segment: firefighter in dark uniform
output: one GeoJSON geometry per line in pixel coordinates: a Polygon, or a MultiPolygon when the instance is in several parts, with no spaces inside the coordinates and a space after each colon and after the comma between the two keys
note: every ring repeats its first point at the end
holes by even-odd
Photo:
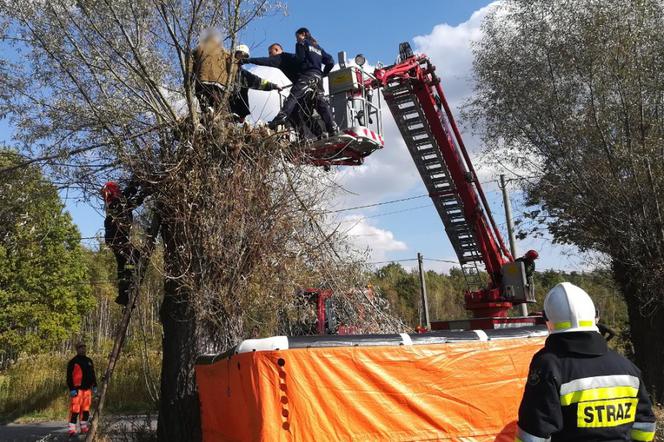
{"type": "Polygon", "coordinates": [[[537,251],[533,250],[529,250],[523,257],[516,259],[517,262],[523,262],[526,276],[530,281],[534,275],[536,268],[535,262],[539,256],[537,251]]]}
{"type": "Polygon", "coordinates": [[[539,256],[537,251],[533,250],[530,250],[521,257],[516,259],[515,262],[519,262],[523,263],[528,293],[527,294],[528,299],[535,300],[535,291],[534,278],[536,267],[535,261],[537,260],[539,256]]]}
{"type": "MultiPolygon", "coordinates": [[[[296,55],[292,53],[284,52],[282,46],[278,43],[274,43],[268,47],[268,57],[253,57],[243,60],[243,64],[252,64],[262,66],[277,68],[290,80],[293,85],[297,82],[301,69],[301,64],[296,55]]],[[[323,131],[317,122],[311,121],[311,116],[304,110],[309,110],[309,106],[301,100],[297,104],[296,108],[288,119],[303,140],[306,134],[304,130],[305,125],[315,137],[320,137],[323,131]]]]}
{"type": "Polygon", "coordinates": [[[580,288],[570,283],[560,283],[547,294],[544,304],[544,313],[550,333],[543,348],[533,358],[519,412],[517,440],[522,442],[569,441],[653,441],[655,434],[655,418],[647,391],[640,377],[640,370],[626,359],[608,348],[595,323],[595,308],[589,295],[580,288]]]}
{"type": "Polygon", "coordinates": [[[301,71],[301,63],[295,54],[284,52],[282,46],[278,43],[273,43],[268,49],[269,57],[253,57],[243,60],[243,64],[252,64],[276,68],[282,71],[285,76],[294,84],[296,83],[301,71]]]}
{"type": "Polygon", "coordinates": [[[324,95],[321,85],[323,77],[327,76],[334,66],[334,62],[331,56],[321,48],[316,40],[306,28],[301,28],[296,31],[296,57],[300,65],[300,73],[290,92],[281,110],[268,125],[273,129],[286,122],[294,111],[298,103],[306,96],[309,91],[315,91],[315,107],[324,124],[329,137],[338,134],[338,129],[333,119],[329,103],[324,95]]]}
{"type": "MultiPolygon", "coordinates": [[[[229,108],[235,122],[243,123],[245,119],[250,113],[248,90],[252,89],[264,91],[283,90],[280,86],[260,77],[241,67],[237,69],[238,75],[236,82],[234,86],[235,89],[229,98],[229,108]]],[[[244,45],[238,45],[235,49],[235,59],[240,65],[246,62],[250,55],[248,46],[244,45]]]]}
{"type": "Polygon", "coordinates": [[[133,222],[133,210],[142,204],[145,196],[139,189],[137,185],[131,182],[122,190],[117,182],[109,181],[102,187],[101,192],[106,208],[106,217],[104,222],[105,232],[105,242],[114,254],[117,266],[118,292],[115,302],[126,307],[129,300],[129,290],[133,276],[134,270],[139,258],[138,250],[131,244],[131,230],[133,222]]]}

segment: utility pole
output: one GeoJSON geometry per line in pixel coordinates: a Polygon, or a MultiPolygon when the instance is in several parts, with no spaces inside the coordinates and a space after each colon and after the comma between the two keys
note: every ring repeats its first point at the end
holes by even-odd
{"type": "MultiPolygon", "coordinates": [[[[515,239],[511,203],[507,190],[506,184],[505,175],[501,173],[500,178],[500,185],[502,192],[504,202],[506,222],[510,246],[512,256],[516,259],[518,253],[515,239]]],[[[522,303],[520,306],[520,312],[522,316],[528,316],[528,308],[526,303],[522,303]]]]}
{"type": "Polygon", "coordinates": [[[423,269],[423,258],[422,254],[418,252],[417,255],[418,264],[420,281],[421,301],[422,319],[422,325],[429,329],[430,329],[430,323],[428,309],[428,304],[426,286],[425,277],[423,269]]]}

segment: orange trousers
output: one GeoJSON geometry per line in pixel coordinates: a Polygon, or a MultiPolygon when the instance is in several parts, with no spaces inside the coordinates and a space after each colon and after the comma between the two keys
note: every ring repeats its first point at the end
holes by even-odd
{"type": "Polygon", "coordinates": [[[79,389],[77,396],[71,398],[70,405],[70,411],[71,415],[75,415],[86,412],[90,411],[92,400],[92,390],[88,389],[87,390],[79,389]]]}

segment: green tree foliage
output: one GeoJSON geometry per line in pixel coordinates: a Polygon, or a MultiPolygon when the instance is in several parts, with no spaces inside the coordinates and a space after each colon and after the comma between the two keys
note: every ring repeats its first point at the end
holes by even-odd
{"type": "Polygon", "coordinates": [[[646,384],[659,400],[664,400],[664,290],[664,218],[662,192],[664,185],[664,117],[662,95],[664,88],[664,3],[654,0],[510,0],[501,3],[484,23],[484,36],[475,51],[476,96],[469,114],[484,131],[486,144],[504,162],[525,172],[530,178],[525,188],[529,204],[533,205],[531,228],[546,225],[556,241],[574,244],[584,250],[599,251],[610,259],[614,277],[627,303],[636,362],[643,371],[646,384]]]}
{"type": "MultiPolygon", "coordinates": [[[[420,324],[421,309],[420,304],[420,287],[419,276],[416,270],[408,271],[397,263],[391,263],[375,271],[371,279],[372,284],[383,294],[389,302],[393,311],[409,325],[413,327],[420,324]]],[[[465,289],[465,283],[463,275],[459,269],[452,269],[449,275],[441,274],[428,270],[425,275],[427,289],[430,318],[443,320],[463,318],[467,316],[464,308],[463,293],[465,289]]]]}
{"type": "MultiPolygon", "coordinates": [[[[52,349],[79,330],[82,315],[93,305],[83,251],[80,245],[80,235],[69,214],[63,211],[64,207],[54,186],[43,179],[40,170],[34,167],[22,167],[4,174],[0,186],[0,360],[8,361],[22,351],[33,353],[52,349]]],[[[11,166],[20,160],[14,153],[0,150],[0,168],[11,166]]]]}

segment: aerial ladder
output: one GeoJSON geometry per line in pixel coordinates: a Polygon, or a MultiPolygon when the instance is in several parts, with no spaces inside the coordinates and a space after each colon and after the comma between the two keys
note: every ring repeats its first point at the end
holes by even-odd
{"type": "Polygon", "coordinates": [[[413,53],[408,43],[401,43],[397,62],[389,67],[378,66],[372,74],[363,69],[365,58],[359,54],[354,65],[349,65],[343,52],[339,54],[340,69],[329,74],[330,100],[335,118],[342,130],[337,138],[314,144],[309,152],[312,165],[360,165],[366,156],[383,147],[381,116],[381,94],[376,93],[379,89],[395,120],[411,156],[444,226],[448,237],[460,263],[468,288],[465,294],[465,306],[472,314],[472,318],[458,321],[432,321],[432,329],[486,329],[524,326],[542,323],[542,318],[537,316],[509,316],[510,309],[516,305],[535,302],[533,284],[527,277],[524,263],[511,255],[493,217],[487,200],[445,96],[434,66],[426,55],[413,53]],[[361,133],[369,136],[357,137],[361,133]]]}
{"type": "Polygon", "coordinates": [[[483,329],[535,324],[541,320],[537,317],[509,317],[508,312],[514,305],[535,301],[532,284],[526,277],[524,264],[514,259],[507,248],[492,214],[487,200],[445,96],[434,66],[426,55],[414,55],[408,43],[401,43],[398,62],[392,66],[376,69],[371,86],[382,88],[384,98],[393,116],[434,205],[444,225],[448,237],[460,263],[468,288],[465,297],[466,307],[472,314],[472,319],[463,321],[434,321],[432,328],[444,329],[449,328],[483,329]],[[483,278],[482,266],[488,279],[483,278]]]}

